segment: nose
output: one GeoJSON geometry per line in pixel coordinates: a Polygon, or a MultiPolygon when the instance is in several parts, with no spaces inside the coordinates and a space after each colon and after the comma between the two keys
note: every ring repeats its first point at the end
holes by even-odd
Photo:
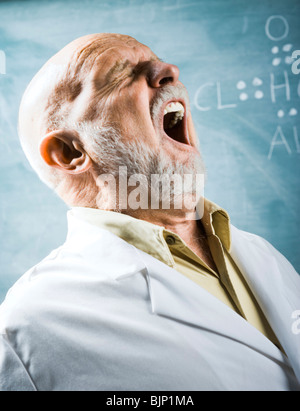
{"type": "Polygon", "coordinates": [[[179,76],[179,70],[177,66],[159,61],[150,61],[148,67],[147,74],[148,82],[151,87],[158,88],[162,87],[167,84],[176,84],[178,80],[179,76]]]}

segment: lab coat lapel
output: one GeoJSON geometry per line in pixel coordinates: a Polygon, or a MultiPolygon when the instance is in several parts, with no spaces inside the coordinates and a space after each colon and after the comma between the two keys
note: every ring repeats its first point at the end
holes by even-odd
{"type": "Polygon", "coordinates": [[[289,273],[280,271],[277,261],[270,253],[263,250],[261,246],[255,240],[254,236],[250,237],[245,235],[234,227],[231,230],[232,240],[231,255],[242,273],[276,335],[286,353],[299,380],[300,380],[300,334],[296,335],[292,332],[292,314],[294,311],[300,308],[300,296],[296,295],[297,291],[288,286],[284,277],[289,273]],[[295,302],[298,301],[298,306],[294,306],[295,302]]]}
{"type": "Polygon", "coordinates": [[[189,279],[170,267],[142,251],[138,251],[145,265],[152,309],[154,314],[173,319],[177,321],[199,327],[242,343],[268,355],[273,356],[280,361],[281,355],[278,349],[262,334],[239,315],[215,297],[189,279]]]}

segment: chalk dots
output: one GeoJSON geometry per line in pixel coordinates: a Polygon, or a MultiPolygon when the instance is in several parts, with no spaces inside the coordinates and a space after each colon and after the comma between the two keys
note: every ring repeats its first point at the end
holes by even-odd
{"type": "Polygon", "coordinates": [[[262,91],[260,90],[256,90],[254,94],[254,97],[257,99],[262,99],[264,95],[262,91]]]}
{"type": "Polygon", "coordinates": [[[294,60],[294,59],[291,58],[291,56],[286,56],[285,59],[285,63],[288,64],[292,64],[294,60]]]}
{"type": "Polygon", "coordinates": [[[255,77],[252,82],[253,86],[259,86],[263,84],[263,82],[260,78],[256,77],[255,77]]]}
{"type": "MultiPolygon", "coordinates": [[[[290,55],[283,56],[282,53],[277,56],[273,58],[272,63],[273,67],[274,65],[275,67],[280,65],[281,61],[282,61],[286,62],[284,63],[290,65],[293,63],[293,60],[290,55]]],[[[285,53],[290,53],[293,47],[291,43],[287,43],[282,46],[282,52],[285,53]]],[[[272,54],[275,55],[279,53],[280,51],[278,46],[274,46],[271,50],[272,54]]]]}
{"type": "Polygon", "coordinates": [[[239,81],[236,85],[237,89],[241,90],[246,88],[246,83],[243,81],[239,81]]]}
{"type": "MultiPolygon", "coordinates": [[[[246,88],[246,84],[243,80],[239,81],[236,85],[237,89],[242,90],[246,88]]],[[[248,98],[248,94],[245,92],[243,92],[239,95],[239,99],[242,101],[246,101],[248,98]]]]}
{"type": "Polygon", "coordinates": [[[296,113],[298,113],[296,108],[291,108],[289,112],[290,117],[291,116],[294,116],[298,114],[296,113]]]}
{"type": "Polygon", "coordinates": [[[292,44],[288,43],[290,44],[285,44],[282,48],[283,51],[285,52],[289,52],[292,48],[292,44]]]}
{"type": "Polygon", "coordinates": [[[277,58],[277,57],[273,59],[272,64],[274,66],[278,66],[281,62],[281,58],[277,58]]]}
{"type": "Polygon", "coordinates": [[[278,110],[277,115],[280,119],[281,118],[284,117],[284,113],[285,114],[283,110],[282,109],[278,110]]]}
{"type": "Polygon", "coordinates": [[[239,97],[241,101],[246,101],[248,98],[248,94],[244,92],[242,93],[241,93],[239,97]]]}

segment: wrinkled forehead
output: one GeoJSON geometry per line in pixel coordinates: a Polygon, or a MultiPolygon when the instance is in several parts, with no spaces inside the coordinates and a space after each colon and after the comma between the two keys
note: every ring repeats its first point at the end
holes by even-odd
{"type": "Polygon", "coordinates": [[[109,47],[104,50],[96,49],[95,55],[95,59],[93,59],[93,67],[90,68],[94,75],[99,76],[112,77],[116,74],[121,73],[124,69],[132,67],[142,62],[157,60],[158,58],[151,50],[150,48],[135,40],[126,43],[122,42],[115,42],[109,47]]]}
{"type": "Polygon", "coordinates": [[[81,69],[84,66],[90,70],[95,68],[109,71],[114,65],[125,61],[129,61],[133,64],[137,61],[150,59],[156,57],[149,47],[139,42],[130,36],[113,34],[115,35],[102,35],[81,47],[76,51],[74,60],[77,67],[81,69]]]}

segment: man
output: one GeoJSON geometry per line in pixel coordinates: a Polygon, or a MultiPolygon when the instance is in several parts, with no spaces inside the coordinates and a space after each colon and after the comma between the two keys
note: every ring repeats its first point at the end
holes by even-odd
{"type": "Polygon", "coordinates": [[[176,66],[164,63],[147,47],[128,36],[112,34],[95,34],[75,40],[46,63],[27,88],[20,106],[19,131],[22,145],[29,160],[41,179],[52,188],[72,208],[68,213],[69,232],[65,243],[24,275],[10,290],[0,310],[0,388],[4,390],[300,390],[300,335],[293,331],[294,313],[300,309],[300,283],[298,274],[284,257],[262,238],[239,230],[231,225],[226,211],[199,195],[199,180],[178,186],[172,177],[200,176],[205,173],[190,112],[186,90],[178,80],[179,71],[176,66]]]}

